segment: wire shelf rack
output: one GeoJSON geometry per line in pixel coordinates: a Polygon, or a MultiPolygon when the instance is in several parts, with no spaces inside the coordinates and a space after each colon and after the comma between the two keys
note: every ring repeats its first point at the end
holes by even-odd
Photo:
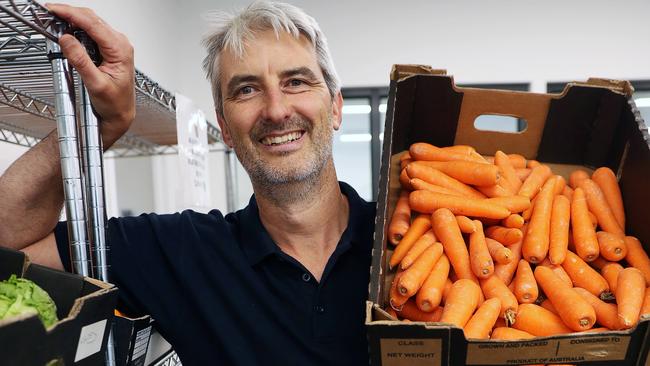
{"type": "MultiPolygon", "coordinates": [[[[51,66],[46,52],[46,39],[58,40],[51,29],[53,18],[40,4],[30,0],[0,0],[0,132],[0,141],[5,141],[29,147],[55,129],[54,116],[54,101],[51,66]],[[31,138],[16,138],[17,134],[31,138]]],[[[115,156],[157,155],[169,153],[177,142],[176,134],[175,101],[174,95],[137,69],[135,78],[136,92],[136,118],[127,134],[122,137],[113,147],[115,156]]],[[[219,129],[213,123],[208,122],[208,135],[209,143],[216,144],[223,142],[219,129]]]]}

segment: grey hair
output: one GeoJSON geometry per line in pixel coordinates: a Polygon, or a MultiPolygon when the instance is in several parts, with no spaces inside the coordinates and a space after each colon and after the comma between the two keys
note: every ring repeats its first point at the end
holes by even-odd
{"type": "Polygon", "coordinates": [[[317,60],[323,74],[326,85],[332,98],[340,91],[340,82],[329,51],[326,39],[315,19],[299,8],[289,4],[278,2],[256,1],[240,12],[235,14],[219,11],[209,12],[205,18],[213,24],[213,31],[205,36],[202,43],[206,49],[208,54],[203,61],[203,68],[210,83],[216,111],[218,115],[223,116],[223,100],[221,91],[220,70],[218,65],[220,53],[227,48],[232,51],[239,57],[243,57],[245,40],[253,38],[255,31],[273,30],[278,38],[281,31],[287,32],[297,38],[302,35],[308,39],[315,49],[317,60]]]}

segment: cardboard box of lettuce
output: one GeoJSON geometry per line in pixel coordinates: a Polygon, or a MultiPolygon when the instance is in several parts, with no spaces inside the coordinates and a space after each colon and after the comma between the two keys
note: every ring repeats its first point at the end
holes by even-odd
{"type": "Polygon", "coordinates": [[[54,360],[63,365],[103,365],[105,350],[117,296],[117,288],[110,284],[76,275],[51,269],[30,263],[28,258],[21,252],[0,248],[0,343],[3,348],[1,365],[44,365],[54,360]]]}

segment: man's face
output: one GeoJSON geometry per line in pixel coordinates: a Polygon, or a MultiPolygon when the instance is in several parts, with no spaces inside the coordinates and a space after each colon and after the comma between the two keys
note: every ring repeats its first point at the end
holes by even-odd
{"type": "Polygon", "coordinates": [[[273,31],[259,32],[246,43],[244,55],[241,59],[227,49],[223,51],[220,60],[223,106],[223,116],[218,116],[225,142],[234,149],[239,159],[255,183],[269,185],[297,182],[316,177],[331,155],[333,129],[340,127],[342,100],[340,93],[333,99],[329,93],[313,47],[303,36],[297,39],[283,31],[278,39],[273,31]]]}

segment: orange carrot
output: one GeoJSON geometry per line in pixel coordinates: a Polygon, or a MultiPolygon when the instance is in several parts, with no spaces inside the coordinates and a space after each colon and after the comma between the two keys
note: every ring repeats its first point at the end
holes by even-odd
{"type": "Polygon", "coordinates": [[[534,168],[542,165],[539,161],[530,159],[532,160],[528,160],[527,163],[526,167],[529,168],[534,169],[534,168]]]}
{"type": "Polygon", "coordinates": [[[544,266],[538,266],[534,272],[536,280],[548,298],[553,304],[559,315],[565,324],[574,331],[580,331],[590,329],[596,323],[596,314],[593,307],[569,286],[568,286],[548,268],[544,266]]]}
{"type": "Polygon", "coordinates": [[[572,172],[569,177],[569,186],[573,189],[575,190],[580,184],[584,179],[589,179],[589,174],[585,171],[579,169],[572,172]]]}
{"type": "Polygon", "coordinates": [[[446,255],[443,253],[435,264],[429,275],[422,285],[419,291],[417,292],[415,302],[419,309],[425,312],[430,312],[440,305],[442,299],[445,286],[448,280],[450,265],[446,255]]]}
{"type": "Polygon", "coordinates": [[[641,316],[646,315],[650,315],[650,286],[645,289],[643,304],[640,313],[641,316]]]}
{"type": "Polygon", "coordinates": [[[540,263],[547,255],[549,247],[550,223],[551,219],[552,205],[554,196],[555,178],[550,178],[544,184],[542,189],[538,195],[533,210],[526,234],[523,240],[522,251],[522,256],[531,263],[540,263]]]}
{"type": "Polygon", "coordinates": [[[498,317],[494,324],[493,328],[503,327],[507,327],[508,326],[505,319],[506,318],[502,318],[498,317]]]}
{"type": "Polygon", "coordinates": [[[467,247],[464,241],[455,217],[449,209],[442,208],[435,211],[432,216],[433,229],[436,236],[443,246],[446,254],[458,278],[463,279],[469,279],[478,282],[471,269],[469,254],[467,247]]]}
{"type": "Polygon", "coordinates": [[[498,168],[493,165],[483,163],[464,161],[420,161],[414,164],[421,164],[436,169],[453,178],[465,184],[480,186],[491,186],[497,184],[499,177],[498,168]]]}
{"type": "Polygon", "coordinates": [[[509,325],[515,322],[515,316],[517,312],[518,304],[516,297],[508,287],[498,278],[494,276],[484,279],[480,279],[481,288],[486,299],[497,298],[501,301],[501,307],[500,316],[505,318],[509,325]]]}
{"type": "Polygon", "coordinates": [[[483,303],[467,323],[464,328],[465,337],[468,339],[488,339],[491,331],[499,315],[501,307],[500,299],[496,298],[485,300],[483,303]]]}
{"type": "Polygon", "coordinates": [[[565,325],[559,315],[556,315],[540,306],[533,304],[521,304],[517,313],[517,321],[513,324],[513,328],[525,331],[536,336],[553,336],[551,335],[570,333],[574,331],[565,325]]]}
{"type": "Polygon", "coordinates": [[[411,159],[402,159],[404,160],[400,160],[400,170],[404,170],[408,165],[409,164],[414,160],[411,159]]]}
{"type": "Polygon", "coordinates": [[[495,154],[494,162],[496,166],[500,168],[503,174],[503,178],[507,181],[514,192],[518,192],[519,189],[522,183],[520,179],[517,176],[515,169],[512,165],[509,158],[506,154],[501,151],[497,151],[495,154]]]}
{"type": "Polygon", "coordinates": [[[559,316],[558,312],[557,311],[550,300],[548,299],[546,299],[539,305],[544,308],[559,316]]]}
{"type": "Polygon", "coordinates": [[[579,186],[584,192],[587,199],[589,210],[591,212],[596,216],[599,226],[605,231],[623,236],[625,234],[623,230],[619,225],[601,189],[595,182],[590,179],[584,179],[579,186]]]}
{"type": "Polygon", "coordinates": [[[512,195],[512,192],[504,187],[502,184],[497,184],[492,186],[477,186],[477,190],[487,197],[491,198],[504,197],[508,197],[512,195]]]}
{"type": "Polygon", "coordinates": [[[391,307],[397,311],[401,310],[403,305],[409,298],[408,296],[404,296],[400,294],[397,288],[397,285],[401,276],[403,272],[398,270],[393,280],[389,293],[389,303],[391,307]]]}
{"type": "Polygon", "coordinates": [[[425,250],[436,242],[436,238],[431,229],[430,229],[417,240],[409,250],[402,260],[399,265],[401,269],[405,270],[411,266],[415,261],[425,250]]]}
{"type": "Polygon", "coordinates": [[[567,327],[559,316],[535,304],[521,304],[518,310],[516,320],[513,326],[516,329],[525,331],[536,336],[549,336],[558,334],[571,333],[573,330],[567,327]]]}
{"type": "Polygon", "coordinates": [[[400,156],[399,159],[401,161],[408,160],[412,160],[412,158],[408,151],[403,151],[400,156]]]}
{"type": "Polygon", "coordinates": [[[645,294],[646,286],[644,275],[641,271],[633,267],[629,267],[624,269],[619,273],[616,292],[616,297],[618,308],[618,319],[621,326],[626,329],[633,327],[638,323],[641,310],[645,294]]]}
{"type": "Polygon", "coordinates": [[[598,221],[595,215],[590,211],[588,212],[590,220],[594,229],[596,229],[598,225],[598,221]]]}
{"type": "Polygon", "coordinates": [[[475,219],[473,223],[475,231],[469,235],[469,245],[470,265],[473,273],[479,278],[486,278],[492,275],[494,268],[494,264],[486,243],[486,240],[484,235],[482,223],[475,219]]]}
{"type": "Polygon", "coordinates": [[[460,215],[482,217],[498,219],[502,219],[510,215],[510,211],[503,207],[485,200],[475,199],[448,195],[431,192],[424,190],[419,190],[410,193],[409,202],[413,210],[424,213],[431,213],[440,208],[447,208],[456,215],[460,215]]]}
{"type": "Polygon", "coordinates": [[[402,239],[397,246],[390,259],[389,266],[392,268],[399,264],[404,257],[419,238],[427,231],[431,228],[431,220],[429,216],[423,214],[416,217],[402,239]]]}
{"type": "Polygon", "coordinates": [[[599,324],[612,330],[620,329],[620,326],[617,314],[617,306],[614,304],[606,303],[585,289],[578,287],[573,288],[573,290],[589,303],[595,311],[596,315],[596,319],[599,324]]]}
{"type": "Polygon", "coordinates": [[[472,220],[466,216],[456,216],[457,222],[460,229],[462,233],[466,234],[470,234],[476,231],[476,229],[473,220],[472,220]]]}
{"type": "Polygon", "coordinates": [[[389,306],[384,309],[388,314],[389,314],[393,321],[394,320],[398,320],[398,317],[397,312],[391,307],[389,306]]]}
{"type": "Polygon", "coordinates": [[[591,266],[599,270],[602,270],[603,267],[608,264],[613,262],[611,262],[606,260],[600,256],[594,260],[588,263],[591,265],[591,266]]]}
{"type": "Polygon", "coordinates": [[[573,287],[573,282],[570,277],[561,265],[553,265],[547,257],[544,261],[539,264],[539,265],[548,267],[549,268],[560,278],[569,286],[573,287]]]}
{"type": "Polygon", "coordinates": [[[460,279],[453,284],[446,301],[440,321],[444,323],[450,323],[462,328],[468,321],[478,306],[480,290],[479,286],[473,281],[466,279],[460,279]]]}
{"type": "Polygon", "coordinates": [[[413,160],[407,150],[400,156],[400,170],[404,170],[405,168],[409,163],[413,161],[413,160]]]}
{"type": "Polygon", "coordinates": [[[648,256],[639,240],[635,237],[631,236],[626,236],[624,239],[627,250],[627,254],[625,258],[628,263],[632,266],[638,269],[643,273],[646,280],[646,285],[650,286],[650,259],[648,256]]]}
{"type": "Polygon", "coordinates": [[[388,230],[388,237],[390,242],[396,246],[408,230],[410,226],[411,212],[408,202],[408,191],[402,191],[396,204],[388,230]]]}
{"type": "Polygon", "coordinates": [[[519,261],[518,268],[513,281],[514,285],[514,295],[520,303],[533,303],[538,299],[539,292],[536,280],[533,272],[528,262],[523,259],[519,261]]]}
{"type": "Polygon", "coordinates": [[[620,228],[624,230],[625,228],[625,215],[620,188],[615,174],[610,168],[602,167],[594,171],[591,178],[601,189],[610,208],[620,228]]]}
{"type": "Polygon", "coordinates": [[[610,262],[603,266],[600,271],[601,275],[605,278],[609,285],[611,293],[615,293],[616,291],[619,272],[623,270],[623,266],[618,263],[614,262],[610,262]]]}
{"type": "Polygon", "coordinates": [[[521,213],[522,216],[525,222],[529,222],[532,215],[537,196],[531,201],[530,207],[521,213]]]}
{"type": "Polygon", "coordinates": [[[571,220],[573,239],[574,244],[578,255],[586,261],[591,261],[598,257],[599,253],[599,246],[595,231],[589,218],[586,198],[582,189],[579,186],[574,192],[571,204],[571,220]]]}
{"type": "Polygon", "coordinates": [[[570,219],[570,202],[564,195],[558,195],[554,197],[552,209],[550,226],[549,249],[549,258],[551,263],[556,264],[561,264],[565,258],[568,246],[570,219]]]}
{"type": "Polygon", "coordinates": [[[458,192],[468,197],[477,199],[486,198],[483,194],[458,180],[451,177],[437,169],[424,165],[419,162],[413,162],[406,168],[408,176],[411,178],[418,178],[432,184],[441,186],[458,192]]]}
{"type": "Polygon", "coordinates": [[[443,246],[439,242],[431,245],[422,252],[408,269],[404,270],[403,274],[400,278],[398,284],[398,290],[401,295],[411,297],[417,292],[430,273],[433,267],[443,253],[443,246]]]}
{"type": "Polygon", "coordinates": [[[444,304],[446,299],[453,284],[457,279],[455,273],[452,272],[454,271],[450,269],[449,276],[445,282],[442,294],[441,304],[444,304]],[[454,278],[453,280],[451,279],[454,278]]]}
{"type": "Polygon", "coordinates": [[[572,200],[573,190],[569,185],[566,185],[563,190],[562,193],[562,195],[568,198],[570,202],[572,200]]]}
{"type": "Polygon", "coordinates": [[[507,228],[499,226],[492,226],[487,228],[485,232],[486,236],[499,242],[506,246],[511,245],[523,239],[523,234],[520,229],[512,228],[507,228]]]}
{"type": "Polygon", "coordinates": [[[410,178],[408,175],[407,170],[408,169],[402,169],[399,178],[399,180],[402,188],[406,190],[411,190],[413,189],[409,182],[410,178]]]}
{"type": "Polygon", "coordinates": [[[443,149],[427,143],[415,143],[410,146],[409,152],[412,158],[416,160],[437,161],[475,161],[477,160],[476,156],[459,153],[457,150],[443,149]]]}
{"type": "Polygon", "coordinates": [[[421,179],[417,178],[412,178],[414,179],[410,179],[409,183],[413,190],[427,190],[433,192],[456,196],[463,196],[463,194],[454,190],[429,183],[421,179]]]}
{"type": "Polygon", "coordinates": [[[510,263],[502,264],[495,264],[494,276],[498,277],[504,284],[509,285],[511,282],[516,270],[518,263],[521,258],[521,247],[522,243],[520,242],[512,245],[507,249],[511,250],[512,255],[512,259],[510,263]]]}
{"type": "Polygon", "coordinates": [[[504,327],[498,327],[493,330],[490,338],[497,340],[519,340],[535,338],[535,335],[532,334],[525,331],[519,330],[514,328],[504,327]]]}
{"type": "Polygon", "coordinates": [[[442,308],[436,308],[441,310],[429,312],[423,312],[417,307],[412,299],[411,299],[405,303],[401,310],[397,312],[400,317],[413,321],[432,322],[439,322],[442,314],[442,308]]]}
{"type": "Polygon", "coordinates": [[[517,214],[512,214],[506,218],[502,220],[502,224],[504,227],[520,229],[522,228],[524,224],[524,220],[522,216],[517,214]]]}
{"type": "Polygon", "coordinates": [[[552,174],[551,170],[548,166],[544,165],[540,165],[532,169],[531,173],[522,184],[520,189],[517,194],[526,197],[530,199],[534,198],[546,181],[552,174]]]}
{"type": "Polygon", "coordinates": [[[627,249],[624,240],[624,236],[604,231],[598,231],[596,234],[599,246],[600,256],[601,256],[610,261],[618,261],[624,259],[627,253],[627,249]]]}
{"type": "Polygon", "coordinates": [[[494,261],[495,262],[504,265],[509,263],[513,260],[514,256],[511,250],[499,242],[495,240],[490,238],[486,238],[486,243],[489,253],[494,261]]]}
{"type": "Polygon", "coordinates": [[[467,145],[454,145],[450,146],[440,147],[441,150],[453,153],[464,155],[470,155],[475,152],[475,148],[471,146],[467,145]]]}
{"type": "Polygon", "coordinates": [[[525,157],[519,154],[513,154],[515,153],[511,154],[508,154],[511,164],[514,168],[518,169],[522,168],[523,169],[527,166],[527,161],[525,157]]]}
{"type": "Polygon", "coordinates": [[[514,213],[522,212],[527,209],[531,207],[531,201],[527,197],[521,196],[510,196],[506,197],[496,197],[487,199],[486,201],[502,206],[506,208],[510,211],[514,213]]]}
{"type": "Polygon", "coordinates": [[[555,184],[554,195],[558,195],[562,194],[563,191],[566,186],[566,180],[560,175],[556,175],[554,176],[555,180],[555,184]]]}
{"type": "Polygon", "coordinates": [[[602,299],[605,299],[611,295],[609,285],[605,279],[577,255],[571,251],[567,251],[566,260],[562,263],[562,267],[570,277],[574,285],[574,286],[583,288],[602,299]]]}
{"type": "Polygon", "coordinates": [[[525,168],[517,168],[516,171],[517,176],[522,182],[526,180],[530,174],[532,170],[533,169],[525,168]]]}

